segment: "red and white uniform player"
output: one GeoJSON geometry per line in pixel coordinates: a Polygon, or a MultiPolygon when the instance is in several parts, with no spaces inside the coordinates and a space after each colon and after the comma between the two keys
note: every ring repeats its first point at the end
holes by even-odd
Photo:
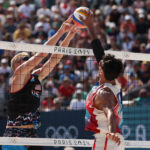
{"type": "Polygon", "coordinates": [[[121,129],[120,129],[122,121],[122,102],[121,89],[119,83],[116,81],[115,80],[116,84],[114,85],[113,85],[109,83],[105,83],[101,85],[95,86],[94,86],[90,92],[87,97],[86,104],[86,113],[85,117],[86,125],[85,130],[95,132],[95,139],[93,147],[93,150],[123,150],[124,148],[123,137],[121,134],[121,129]],[[118,145],[113,141],[107,138],[105,134],[109,133],[108,124],[108,120],[104,112],[101,110],[96,109],[93,105],[93,102],[95,97],[97,93],[104,89],[105,88],[109,88],[113,93],[117,100],[118,101],[116,107],[115,105],[114,110],[116,121],[116,130],[117,134],[120,139],[121,142],[120,145],[118,145]]]}

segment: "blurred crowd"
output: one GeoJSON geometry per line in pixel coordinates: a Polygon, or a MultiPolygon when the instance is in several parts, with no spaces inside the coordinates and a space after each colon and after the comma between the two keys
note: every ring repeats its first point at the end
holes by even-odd
{"type": "MultiPolygon", "coordinates": [[[[105,50],[121,51],[125,51],[139,53],[150,53],[150,0],[49,0],[0,0],[0,40],[2,41],[42,44],[49,38],[57,32],[63,21],[67,19],[69,15],[71,15],[77,7],[83,6],[88,7],[93,11],[94,19],[93,26],[94,24],[95,31],[105,50]]],[[[72,110],[85,109],[85,101],[87,94],[91,88],[98,80],[98,65],[94,57],[72,56],[64,56],[62,61],[57,65],[53,71],[43,82],[43,91],[41,101],[41,111],[49,111],[65,109],[72,110]]],[[[150,77],[150,63],[145,61],[141,62],[133,61],[123,61],[125,70],[118,79],[121,84],[123,91],[123,97],[129,92],[149,83],[150,77]]],[[[17,53],[14,51],[5,51],[1,49],[0,54],[0,102],[7,101],[9,98],[10,78],[12,74],[12,71],[10,67],[11,58],[17,53]]],[[[84,48],[91,48],[90,43],[91,41],[89,33],[87,29],[81,29],[81,32],[79,32],[70,44],[71,47],[84,48]]],[[[57,44],[59,45],[61,39],[57,44]]],[[[148,97],[150,101],[150,96],[148,96],[148,97]]]]}

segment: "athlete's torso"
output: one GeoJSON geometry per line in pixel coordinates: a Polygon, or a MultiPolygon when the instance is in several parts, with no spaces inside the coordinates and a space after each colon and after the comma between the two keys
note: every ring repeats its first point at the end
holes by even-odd
{"type": "Polygon", "coordinates": [[[38,79],[38,75],[31,75],[30,79],[22,89],[14,93],[10,93],[11,98],[9,102],[8,103],[8,118],[7,125],[10,126],[17,126],[33,124],[34,124],[36,129],[37,128],[40,126],[40,119],[39,121],[40,115],[38,109],[40,105],[40,97],[42,90],[42,88],[39,80],[38,79]]]}
{"type": "Polygon", "coordinates": [[[116,125],[117,127],[117,132],[121,132],[122,114],[122,98],[121,91],[119,83],[116,83],[116,85],[113,85],[108,83],[104,83],[104,84],[96,86],[94,86],[88,95],[86,101],[86,114],[85,118],[86,124],[85,130],[89,130],[97,133],[106,132],[108,132],[108,121],[106,117],[106,116],[103,111],[96,109],[93,105],[93,101],[98,91],[103,89],[104,88],[109,88],[113,93],[117,100],[117,104],[114,108],[115,115],[117,123],[116,125]]]}

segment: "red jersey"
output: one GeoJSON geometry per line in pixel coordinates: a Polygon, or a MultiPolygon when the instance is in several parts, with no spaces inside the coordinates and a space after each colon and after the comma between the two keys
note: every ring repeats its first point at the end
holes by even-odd
{"type": "Polygon", "coordinates": [[[107,87],[108,88],[113,92],[118,102],[116,106],[114,108],[115,115],[117,123],[116,125],[117,127],[117,132],[120,133],[121,133],[122,114],[122,100],[121,89],[119,83],[118,84],[116,80],[116,85],[108,84],[110,83],[105,83],[101,85],[97,86],[94,86],[88,95],[86,101],[86,113],[85,120],[86,125],[85,130],[94,131],[92,132],[100,133],[102,132],[107,133],[109,132],[108,127],[108,121],[103,111],[101,110],[96,109],[93,105],[93,101],[95,97],[97,92],[102,89],[107,87]]]}

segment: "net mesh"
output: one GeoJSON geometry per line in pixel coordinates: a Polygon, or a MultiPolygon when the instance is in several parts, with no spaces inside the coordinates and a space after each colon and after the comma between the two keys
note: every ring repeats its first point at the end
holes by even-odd
{"type": "MultiPolygon", "coordinates": [[[[46,150],[51,149],[56,149],[61,150],[65,147],[74,147],[75,150],[85,149],[91,149],[93,142],[93,134],[89,132],[84,131],[85,100],[88,93],[94,84],[95,84],[99,81],[98,74],[98,64],[93,56],[78,56],[66,55],[48,76],[42,82],[42,87],[43,91],[40,100],[40,104],[41,120],[42,126],[38,129],[38,134],[41,139],[31,139],[19,141],[19,138],[15,139],[7,138],[1,139],[1,145],[10,144],[17,144],[20,142],[27,142],[23,145],[36,145],[49,146],[53,147],[45,147],[46,150]],[[80,103],[76,103],[76,99],[81,99],[80,103]],[[85,141],[82,139],[87,139],[85,141]]],[[[137,61],[134,55],[131,55],[133,60],[126,60],[127,56],[121,55],[125,68],[125,71],[118,79],[122,86],[123,92],[123,120],[124,120],[122,128],[123,135],[126,141],[125,143],[127,148],[133,147],[144,148],[150,147],[149,142],[137,142],[134,140],[141,141],[149,141],[149,111],[150,99],[149,90],[150,86],[148,81],[150,77],[149,71],[150,63],[146,61],[137,61]]],[[[1,116],[0,127],[1,125],[0,136],[2,137],[5,129],[6,123],[6,117],[8,110],[7,104],[10,99],[10,88],[11,82],[10,78],[12,74],[11,69],[7,69],[6,72],[2,72],[0,75],[1,87],[0,92],[1,101],[0,110],[1,116]]],[[[18,51],[5,51],[5,57],[0,60],[4,62],[11,59],[18,51]],[[5,59],[8,55],[10,59],[5,59]]],[[[49,55],[39,64],[38,68],[49,59],[49,55]]],[[[146,56],[141,54],[141,59],[146,56]]],[[[11,62],[7,62],[9,68],[11,62]]],[[[31,56],[34,54],[30,52],[29,55],[31,56]]],[[[17,104],[21,106],[21,103],[17,104]]],[[[115,53],[116,55],[119,53],[115,53]]]]}

